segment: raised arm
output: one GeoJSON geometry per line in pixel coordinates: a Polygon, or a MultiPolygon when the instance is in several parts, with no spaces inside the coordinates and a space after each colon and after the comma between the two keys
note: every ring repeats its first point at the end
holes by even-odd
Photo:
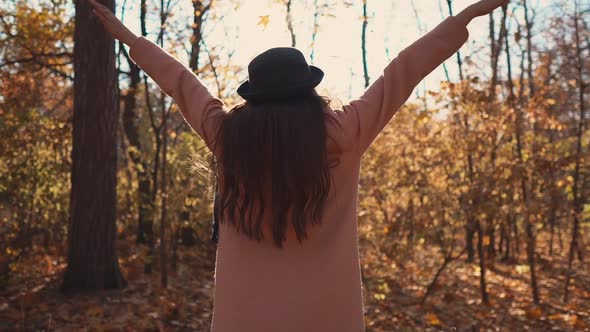
{"type": "Polygon", "coordinates": [[[192,71],[158,46],[143,37],[138,37],[122,24],[109,9],[93,0],[88,1],[94,7],[94,12],[106,28],[114,37],[130,47],[129,53],[132,60],[154,80],[163,91],[174,99],[187,123],[202,137],[210,148],[218,125],[225,114],[223,103],[217,98],[213,97],[192,71]]]}
{"type": "Polygon", "coordinates": [[[468,38],[467,24],[475,17],[485,15],[502,5],[506,5],[510,0],[482,0],[469,7],[456,16],[447,18],[433,30],[402,51],[393,61],[388,64],[379,78],[373,82],[359,99],[355,100],[344,106],[343,111],[339,115],[342,128],[350,133],[352,144],[356,144],[359,154],[363,154],[397,111],[409,97],[416,86],[422,79],[455,53],[465,42],[468,38]]]}

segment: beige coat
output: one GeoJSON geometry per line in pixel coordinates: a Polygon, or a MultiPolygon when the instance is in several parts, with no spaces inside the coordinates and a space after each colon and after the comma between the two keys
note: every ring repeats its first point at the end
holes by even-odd
{"type": "MultiPolygon", "coordinates": [[[[469,37],[465,25],[451,16],[433,30],[406,49],[384,69],[383,73],[360,97],[337,111],[325,110],[340,126],[334,125],[334,121],[326,122],[329,141],[328,151],[335,151],[330,144],[342,148],[339,165],[331,170],[333,185],[326,204],[322,224],[309,229],[309,237],[300,245],[296,240],[293,230],[289,229],[283,250],[276,248],[270,235],[261,244],[239,234],[226,222],[221,222],[215,272],[215,293],[212,326],[212,332],[302,332],[359,332],[365,330],[363,312],[362,292],[358,245],[357,220],[357,194],[361,156],[423,78],[456,52],[469,37]]],[[[130,47],[130,56],[177,104],[188,124],[212,147],[211,138],[227,109],[221,101],[212,96],[190,69],[180,63],[156,45],[141,36],[130,47]]]]}

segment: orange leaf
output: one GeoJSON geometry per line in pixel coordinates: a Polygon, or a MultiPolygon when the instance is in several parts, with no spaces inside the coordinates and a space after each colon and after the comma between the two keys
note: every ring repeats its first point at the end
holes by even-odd
{"type": "Polygon", "coordinates": [[[441,326],[442,324],[440,320],[436,314],[432,312],[428,312],[425,316],[425,318],[428,324],[435,326],[441,326]]]}
{"type": "Polygon", "coordinates": [[[537,307],[533,308],[531,308],[527,310],[526,311],[526,317],[530,319],[540,319],[538,318],[542,317],[543,313],[541,309],[537,307]]]}

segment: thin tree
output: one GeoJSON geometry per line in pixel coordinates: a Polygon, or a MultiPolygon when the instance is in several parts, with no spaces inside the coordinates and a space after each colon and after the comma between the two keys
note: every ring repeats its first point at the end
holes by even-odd
{"type": "Polygon", "coordinates": [[[508,38],[506,38],[506,56],[508,72],[509,96],[509,104],[515,111],[515,130],[517,154],[520,170],[520,185],[522,201],[524,208],[525,229],[527,236],[527,259],[530,271],[530,280],[531,290],[534,302],[538,304],[540,300],[537,282],[536,269],[536,260],[535,256],[536,248],[536,236],[533,227],[533,222],[531,216],[531,200],[529,188],[530,188],[528,176],[523,155],[524,146],[523,139],[523,133],[524,127],[522,109],[515,106],[515,99],[514,86],[512,78],[512,69],[510,48],[508,38]]]}
{"type": "Polygon", "coordinates": [[[192,33],[190,39],[191,44],[191,48],[189,66],[193,71],[197,71],[199,67],[199,59],[201,47],[201,42],[203,30],[203,25],[205,17],[211,8],[213,1],[209,1],[205,6],[205,1],[201,0],[191,0],[193,5],[193,16],[192,33]]]}
{"type": "Polygon", "coordinates": [[[290,34],[291,40],[291,45],[292,47],[296,47],[296,36],[294,30],[293,24],[292,7],[292,0],[285,0],[286,12],[286,21],[288,30],[290,34]]]}
{"type": "MultiPolygon", "coordinates": [[[[142,156],[142,152],[145,148],[142,143],[139,128],[137,122],[138,115],[137,110],[137,94],[141,80],[141,69],[134,63],[121,44],[119,48],[127,62],[129,69],[128,75],[129,79],[129,86],[125,94],[122,98],[124,102],[122,119],[125,135],[132,149],[128,150],[130,158],[133,162],[138,181],[138,223],[136,241],[143,244],[148,244],[152,236],[153,214],[154,208],[150,199],[151,187],[149,176],[149,165],[142,156]]],[[[146,14],[146,0],[141,0],[140,5],[140,18],[141,36],[147,36],[145,20],[146,14]]]]}
{"type": "Polygon", "coordinates": [[[582,186],[580,186],[581,169],[583,149],[582,142],[585,129],[585,110],[584,79],[584,63],[582,53],[580,34],[580,28],[579,19],[580,21],[579,4],[577,0],[574,3],[574,28],[576,47],[576,61],[577,79],[579,91],[579,121],[577,131],[576,160],[573,181],[573,186],[572,190],[573,196],[573,208],[572,232],[568,260],[568,266],[565,280],[563,301],[566,302],[569,300],[569,286],[571,278],[573,261],[575,252],[579,244],[578,242],[580,218],[583,212],[583,203],[582,186]]]}
{"type": "Polygon", "coordinates": [[[367,58],[366,41],[366,32],[368,24],[367,7],[367,0],[363,0],[362,12],[363,12],[362,32],[361,39],[362,60],[363,64],[364,82],[365,89],[370,85],[370,80],[368,72],[367,58]]]}
{"type": "Polygon", "coordinates": [[[311,62],[312,66],[314,64],[315,56],[315,50],[317,35],[319,31],[319,23],[320,9],[318,4],[318,0],[314,0],[313,4],[314,6],[314,16],[312,34],[311,50],[310,57],[311,62]]]}
{"type": "MultiPolygon", "coordinates": [[[[456,54],[458,67],[459,71],[459,77],[462,82],[464,78],[462,66],[462,57],[460,52],[457,52],[456,54]]],[[[447,0],[447,4],[449,9],[449,15],[452,16],[453,16],[453,12],[452,1],[454,0],[447,0]]]]}

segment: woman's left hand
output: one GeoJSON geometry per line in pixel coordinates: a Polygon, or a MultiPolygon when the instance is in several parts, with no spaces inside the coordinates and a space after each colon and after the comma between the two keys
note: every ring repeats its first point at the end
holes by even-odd
{"type": "Polygon", "coordinates": [[[509,4],[510,0],[481,0],[471,6],[471,8],[475,17],[483,16],[487,15],[492,12],[496,9],[502,6],[505,6],[509,4]]]}
{"type": "Polygon", "coordinates": [[[93,12],[95,15],[101,22],[107,31],[115,38],[119,40],[129,46],[134,42],[137,36],[130,31],[108,8],[94,0],[88,0],[93,8],[93,12]]]}
{"type": "Polygon", "coordinates": [[[502,6],[505,6],[509,4],[511,0],[480,0],[465,9],[456,16],[465,25],[469,24],[474,18],[487,15],[502,6]]]}

